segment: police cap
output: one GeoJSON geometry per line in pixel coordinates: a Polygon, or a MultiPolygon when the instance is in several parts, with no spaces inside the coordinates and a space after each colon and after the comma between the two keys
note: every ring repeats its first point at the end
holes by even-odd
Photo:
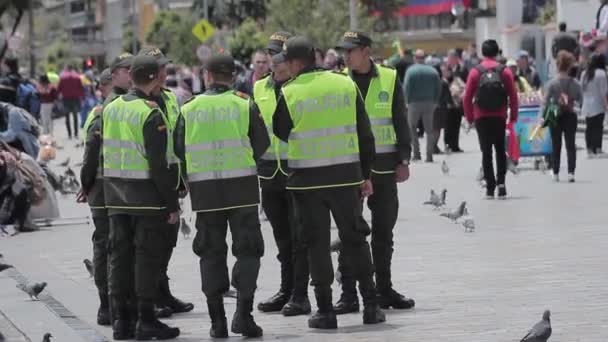
{"type": "Polygon", "coordinates": [[[307,38],[303,36],[295,36],[288,39],[283,45],[283,51],[279,54],[273,56],[273,62],[278,63],[284,62],[289,60],[298,59],[305,59],[314,58],[315,54],[314,50],[314,46],[311,41],[307,38]]]}
{"type": "Polygon", "coordinates": [[[205,69],[210,72],[220,74],[232,75],[235,71],[236,67],[235,66],[235,62],[232,56],[225,54],[219,54],[210,57],[205,65],[205,69]]]}
{"type": "Polygon", "coordinates": [[[272,54],[272,55],[280,53],[283,49],[283,45],[287,40],[293,36],[291,33],[284,31],[280,31],[272,34],[269,39],[266,49],[268,53],[272,54]]]}
{"type": "Polygon", "coordinates": [[[160,70],[160,66],[158,62],[156,57],[148,55],[142,55],[138,54],[138,55],[134,57],[131,68],[131,72],[134,79],[139,80],[151,80],[155,78],[158,74],[160,70]]]}
{"type": "Polygon", "coordinates": [[[131,53],[125,52],[116,57],[111,63],[110,66],[110,71],[112,72],[116,70],[116,69],[123,68],[129,69],[133,60],[134,56],[131,53]]]}
{"type": "Polygon", "coordinates": [[[139,52],[137,56],[142,55],[151,56],[155,58],[156,61],[161,67],[166,65],[167,64],[171,63],[171,60],[164,55],[164,54],[159,48],[151,46],[150,46],[142,48],[139,52]]]}
{"type": "Polygon", "coordinates": [[[338,49],[345,50],[349,50],[354,49],[358,47],[368,47],[372,45],[372,40],[366,33],[359,31],[348,31],[344,33],[344,34],[341,40],[336,47],[338,49]]]}
{"type": "Polygon", "coordinates": [[[100,85],[104,85],[108,84],[112,82],[112,76],[110,68],[107,68],[103,70],[99,76],[99,83],[100,85]]]}

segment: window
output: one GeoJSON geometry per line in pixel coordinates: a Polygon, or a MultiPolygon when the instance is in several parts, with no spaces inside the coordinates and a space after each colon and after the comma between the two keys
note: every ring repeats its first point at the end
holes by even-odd
{"type": "Polygon", "coordinates": [[[84,12],[85,10],[85,1],[83,0],[81,1],[74,1],[70,3],[70,13],[77,13],[84,12]]]}

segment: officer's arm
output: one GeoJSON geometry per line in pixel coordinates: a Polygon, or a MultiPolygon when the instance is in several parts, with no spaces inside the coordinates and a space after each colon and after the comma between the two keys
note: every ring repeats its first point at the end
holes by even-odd
{"type": "MultiPolygon", "coordinates": [[[[84,151],[83,162],[80,174],[80,179],[83,191],[85,194],[89,192],[96,180],[97,170],[99,166],[102,142],[101,133],[101,119],[99,116],[94,118],[86,134],[85,149],[84,151]]],[[[93,116],[93,113],[88,114],[93,116]]]]}
{"type": "Polygon", "coordinates": [[[399,155],[399,160],[409,161],[411,156],[411,136],[407,113],[407,109],[403,92],[400,82],[396,81],[393,94],[392,115],[393,124],[396,135],[398,155],[399,155]]]}
{"type": "Polygon", "coordinates": [[[174,179],[171,177],[167,163],[166,155],[167,143],[167,127],[162,117],[163,114],[158,110],[155,110],[148,118],[144,126],[144,144],[146,156],[150,167],[150,172],[152,180],[160,194],[169,212],[174,212],[179,209],[177,192],[174,187],[174,179]]]}
{"type": "Polygon", "coordinates": [[[289,114],[288,108],[284,98],[281,93],[278,99],[277,106],[274,114],[273,115],[273,134],[283,141],[288,143],[288,138],[293,127],[293,123],[289,114]]]}
{"type": "Polygon", "coordinates": [[[183,174],[186,170],[185,159],[185,122],[182,114],[180,113],[178,116],[175,129],[173,133],[174,145],[174,150],[177,157],[179,158],[181,166],[180,166],[182,173],[182,177],[180,177],[180,181],[179,190],[185,190],[185,182],[183,178],[183,174]]]}
{"type": "Polygon", "coordinates": [[[366,112],[364,102],[361,96],[357,94],[356,107],[356,112],[357,130],[359,145],[360,162],[364,179],[370,179],[372,165],[375,158],[375,141],[368,115],[366,112]]]}
{"type": "Polygon", "coordinates": [[[267,130],[258,107],[253,101],[250,101],[250,107],[249,111],[250,115],[249,122],[249,129],[248,134],[253,150],[253,156],[256,162],[263,155],[270,145],[270,141],[267,130]]]}

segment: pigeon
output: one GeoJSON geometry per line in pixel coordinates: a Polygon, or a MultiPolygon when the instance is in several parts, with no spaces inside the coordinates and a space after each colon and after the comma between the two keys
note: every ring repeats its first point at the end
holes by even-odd
{"type": "Polygon", "coordinates": [[[67,167],[69,164],[71,159],[70,158],[69,156],[66,160],[58,164],[63,167],[67,167]]]}
{"type": "Polygon", "coordinates": [[[0,263],[0,272],[1,272],[7,269],[12,268],[13,268],[13,266],[8,264],[0,263]]]}
{"type": "Polygon", "coordinates": [[[330,245],[330,252],[334,253],[332,252],[340,253],[342,245],[340,240],[338,239],[333,241],[332,241],[330,245]]]}
{"type": "Polygon", "coordinates": [[[462,225],[464,228],[466,233],[467,232],[474,232],[475,228],[475,225],[474,218],[467,213],[467,215],[463,217],[462,225]]]}
{"type": "Polygon", "coordinates": [[[42,342],[49,342],[51,341],[51,337],[54,337],[49,333],[45,333],[43,337],[42,342]]]}
{"type": "Polygon", "coordinates": [[[38,296],[44,289],[47,285],[46,281],[39,283],[35,283],[31,285],[23,284],[24,283],[18,284],[15,286],[20,289],[29,295],[32,300],[39,300],[38,296]]]}
{"type": "Polygon", "coordinates": [[[88,259],[84,259],[83,262],[85,266],[85,267],[89,274],[91,278],[93,278],[95,274],[95,270],[93,266],[93,263],[88,259]]]}
{"type": "Polygon", "coordinates": [[[189,239],[189,237],[191,233],[191,229],[184,218],[181,218],[180,229],[180,230],[184,237],[184,239],[189,239]]]}
{"type": "Polygon", "coordinates": [[[536,323],[528,333],[522,338],[520,342],[546,342],[550,337],[552,333],[550,318],[550,310],[545,310],[542,317],[542,320],[536,323]]]}
{"type": "Polygon", "coordinates": [[[453,212],[445,213],[441,213],[440,216],[445,217],[450,219],[455,223],[456,223],[458,219],[465,215],[466,209],[466,201],[463,201],[453,212]]]}
{"type": "Polygon", "coordinates": [[[223,293],[223,297],[226,298],[237,298],[237,292],[233,289],[228,289],[227,291],[223,293]]]}
{"type": "Polygon", "coordinates": [[[444,160],[441,165],[441,170],[444,176],[445,175],[449,175],[450,170],[448,165],[447,164],[446,160],[444,160]]]}
{"type": "Polygon", "coordinates": [[[442,205],[442,201],[440,197],[436,194],[434,190],[431,189],[430,192],[430,199],[422,204],[427,205],[431,205],[435,208],[433,209],[439,209],[442,205]]]}
{"type": "Polygon", "coordinates": [[[441,193],[441,205],[444,206],[446,204],[447,190],[445,189],[443,189],[441,193]]]}

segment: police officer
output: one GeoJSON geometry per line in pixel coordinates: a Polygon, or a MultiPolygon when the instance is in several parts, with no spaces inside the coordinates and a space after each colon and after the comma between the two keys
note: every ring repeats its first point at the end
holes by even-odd
{"type": "MultiPolygon", "coordinates": [[[[372,41],[365,33],[357,31],[347,31],[336,48],[343,50],[349,75],[356,84],[365,102],[365,106],[374,132],[376,151],[376,157],[372,170],[372,181],[374,192],[368,199],[367,203],[372,215],[372,231],[371,246],[376,275],[376,281],[378,293],[378,301],[381,308],[409,309],[415,306],[414,300],[405,297],[393,289],[391,279],[391,262],[393,251],[393,229],[396,223],[399,208],[397,184],[406,181],[409,177],[409,162],[411,154],[410,134],[403,92],[394,69],[373,63],[370,57],[370,49],[372,41]]],[[[341,314],[359,311],[359,304],[352,270],[344,260],[344,253],[339,254],[339,267],[342,277],[342,294],[335,307],[336,314],[341,314]]]]}
{"type": "MultiPolygon", "coordinates": [[[[180,183],[178,189],[182,198],[186,196],[185,183],[181,181],[181,170],[178,161],[183,159],[183,149],[179,143],[183,138],[183,122],[177,98],[174,93],[164,87],[167,76],[166,67],[171,61],[164,55],[160,49],[153,47],[145,47],[137,55],[147,55],[155,58],[160,67],[160,75],[163,87],[159,89],[154,95],[154,99],[167,119],[169,124],[168,129],[175,142],[174,147],[177,158],[169,161],[169,166],[172,179],[176,178],[180,179],[180,183]]],[[[157,316],[162,317],[167,317],[174,313],[180,313],[192,311],[195,305],[183,301],[173,296],[170,289],[169,280],[167,273],[169,263],[174,249],[176,245],[179,231],[179,222],[173,226],[168,248],[165,252],[163,264],[163,272],[161,278],[160,285],[159,298],[156,303],[158,309],[157,316]]]]}
{"type": "MultiPolygon", "coordinates": [[[[289,171],[287,167],[287,144],[276,137],[272,136],[271,145],[258,163],[258,174],[260,179],[262,199],[262,206],[273,229],[273,233],[278,250],[277,258],[280,262],[281,272],[281,280],[279,292],[268,299],[258,304],[258,309],[263,312],[281,311],[284,316],[291,316],[308,314],[312,311],[308,297],[308,281],[309,275],[306,251],[301,249],[296,249],[290,195],[286,188],[287,175],[289,171]]],[[[277,100],[281,87],[290,77],[286,62],[280,61],[271,65],[272,73],[254,83],[253,93],[255,101],[261,112],[269,132],[272,132],[272,117],[276,109],[277,100]]],[[[285,41],[292,36],[287,32],[276,32],[271,36],[267,46],[267,52],[271,55],[279,54],[285,41]]]]}
{"type": "Polygon", "coordinates": [[[280,56],[286,60],[293,78],[283,86],[273,121],[273,133],[288,144],[288,163],[291,171],[286,188],[292,192],[294,202],[298,243],[304,244],[308,250],[310,272],[319,311],[307,321],[310,328],[337,329],[337,322],[332,303],[331,285],[333,281],[333,271],[329,247],[330,243],[330,213],[334,218],[344,247],[342,253],[346,254],[346,261],[355,265],[355,278],[359,281],[364,303],[363,323],[373,324],[385,321],[384,313],[378,308],[370,251],[366,238],[369,229],[362,216],[361,196],[368,196],[374,191],[370,180],[372,163],[375,155],[374,139],[363,101],[358,93],[357,87],[346,74],[323,70],[315,67],[315,57],[313,45],[304,37],[292,37],[285,44],[285,50],[280,56]]]}
{"type": "MultiPolygon", "coordinates": [[[[93,266],[95,270],[95,282],[100,298],[100,305],[97,316],[97,322],[101,325],[110,325],[109,303],[108,296],[108,249],[109,221],[105,205],[101,172],[97,170],[101,168],[100,162],[101,146],[102,142],[101,135],[103,106],[96,106],[89,114],[84,125],[85,139],[85,150],[81,172],[81,180],[82,190],[77,198],[79,202],[87,201],[91,209],[95,229],[92,237],[93,245],[93,266]]],[[[131,86],[131,81],[129,70],[133,57],[131,53],[122,53],[113,60],[110,66],[109,75],[112,88],[108,94],[103,94],[103,105],[112,101],[121,94],[125,94],[131,86]]],[[[104,70],[99,80],[104,85],[108,80],[108,70],[104,70]]]]}
{"type": "Polygon", "coordinates": [[[180,333],[179,328],[171,328],[157,320],[154,314],[154,303],[157,299],[164,255],[173,226],[180,220],[177,189],[178,179],[172,178],[168,168],[168,161],[174,158],[173,141],[168,135],[168,123],[157,104],[152,100],[162,85],[159,65],[154,57],[144,55],[133,58],[131,70],[134,88],[110,103],[103,109],[103,166],[105,201],[110,219],[110,253],[109,284],[112,306],[114,340],[130,339],[134,335],[137,340],[166,339],[177,337],[180,333]],[[134,286],[136,292],[138,317],[134,334],[131,325],[127,300],[134,286]]]}
{"type": "Polygon", "coordinates": [[[232,90],[230,85],[234,83],[235,65],[233,58],[227,55],[217,55],[211,57],[205,66],[204,79],[207,91],[184,104],[186,165],[192,208],[197,214],[196,226],[197,233],[193,243],[193,252],[200,257],[202,289],[207,299],[208,310],[212,325],[210,331],[211,337],[226,338],[228,333],[222,294],[230,288],[226,257],[227,253],[226,232],[229,224],[233,242],[232,251],[236,259],[232,272],[232,284],[237,290],[237,308],[232,320],[231,332],[248,337],[262,337],[263,331],[255,322],[251,314],[261,258],[265,249],[258,216],[259,195],[256,162],[271,144],[258,108],[246,95],[232,90]]]}
{"type": "MultiPolygon", "coordinates": [[[[108,280],[107,264],[108,256],[107,249],[109,230],[109,221],[104,201],[102,175],[100,171],[101,133],[101,122],[100,117],[104,106],[98,105],[92,109],[88,115],[84,125],[85,140],[85,148],[80,176],[82,188],[77,197],[77,202],[88,202],[95,227],[92,238],[93,244],[93,264],[95,284],[98,290],[100,304],[97,314],[97,324],[106,326],[111,324],[109,311],[108,280]]],[[[107,97],[111,91],[112,77],[110,69],[106,69],[100,74],[99,82],[103,100],[107,97]]]]}

